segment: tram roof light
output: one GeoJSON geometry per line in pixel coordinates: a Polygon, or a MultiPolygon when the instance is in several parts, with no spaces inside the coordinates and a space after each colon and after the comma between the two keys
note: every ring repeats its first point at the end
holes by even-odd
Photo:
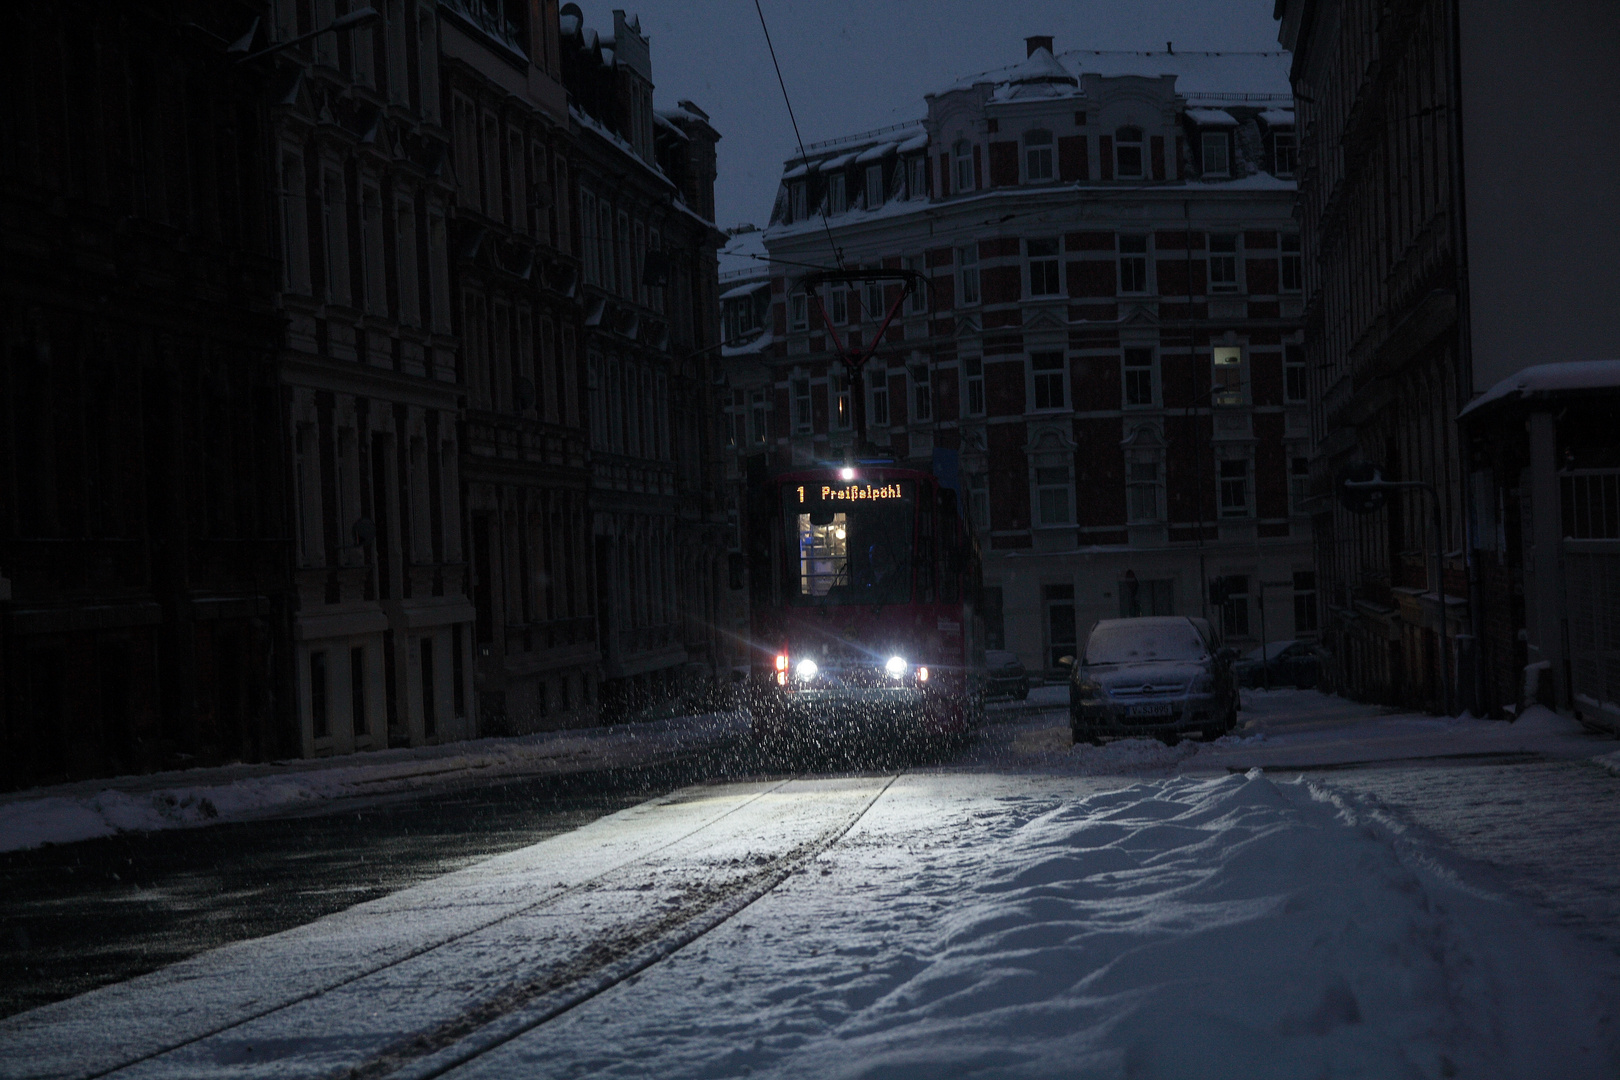
{"type": "Polygon", "coordinates": [[[854,468],[846,467],[841,470],[840,477],[846,481],[853,481],[856,477],[856,472],[854,468]]]}

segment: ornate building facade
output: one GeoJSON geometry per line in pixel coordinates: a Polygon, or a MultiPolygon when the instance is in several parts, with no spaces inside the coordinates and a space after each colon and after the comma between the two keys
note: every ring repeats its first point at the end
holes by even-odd
{"type": "MultiPolygon", "coordinates": [[[[965,498],[984,545],[990,637],[1035,669],[1055,671],[1096,619],[1138,614],[1208,615],[1234,644],[1315,634],[1317,617],[1304,479],[1309,438],[1301,353],[1298,237],[1292,221],[1293,117],[1285,54],[1052,53],[1050,38],[1030,38],[1024,62],[932,94],[917,122],[810,146],[789,160],[765,245],[776,264],[913,269],[928,278],[928,292],[908,300],[866,368],[866,414],[872,439],[897,458],[929,461],[937,448],[957,453],[965,498]]],[[[755,350],[769,377],[741,375],[732,397],[733,442],[742,453],[766,451],[782,463],[841,458],[852,440],[849,389],[829,350],[827,334],[869,344],[897,291],[874,287],[825,290],[816,305],[783,273],[772,282],[770,340],[755,350]]]]}

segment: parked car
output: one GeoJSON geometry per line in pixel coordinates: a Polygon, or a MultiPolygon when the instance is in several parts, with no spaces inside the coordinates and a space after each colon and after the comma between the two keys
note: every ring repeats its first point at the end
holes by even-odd
{"type": "Polygon", "coordinates": [[[1291,686],[1303,689],[1317,686],[1320,670],[1320,654],[1312,642],[1289,640],[1269,643],[1253,650],[1234,662],[1233,672],[1240,686],[1255,688],[1269,685],[1273,687],[1291,686]]]}
{"type": "Polygon", "coordinates": [[[986,697],[1010,697],[1016,700],[1027,700],[1030,685],[1026,670],[1015,653],[1003,650],[985,650],[986,681],[986,697]]]}
{"type": "Polygon", "coordinates": [[[1216,738],[1237,726],[1238,691],[1230,667],[1236,651],[1218,648],[1192,619],[1182,616],[1101,620],[1092,627],[1082,652],[1071,661],[1070,694],[1071,728],[1075,741],[1099,741],[1101,735],[1153,735],[1173,744],[1186,731],[1198,731],[1207,739],[1216,738]]]}

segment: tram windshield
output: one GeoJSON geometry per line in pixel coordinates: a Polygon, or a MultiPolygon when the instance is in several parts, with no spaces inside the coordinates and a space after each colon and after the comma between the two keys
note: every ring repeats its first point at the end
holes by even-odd
{"type": "Polygon", "coordinates": [[[785,489],[786,532],[797,549],[790,560],[789,602],[798,605],[894,604],[910,602],[912,587],[912,554],[916,501],[915,481],[895,481],[883,485],[852,482],[794,485],[785,489]]]}

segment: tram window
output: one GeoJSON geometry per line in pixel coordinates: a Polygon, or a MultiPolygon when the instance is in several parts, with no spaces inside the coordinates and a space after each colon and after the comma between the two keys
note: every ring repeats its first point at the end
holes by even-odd
{"type": "Polygon", "coordinates": [[[893,604],[910,602],[912,594],[913,546],[912,541],[916,515],[916,485],[903,481],[893,485],[895,496],[848,501],[819,498],[820,490],[809,485],[787,489],[786,529],[797,549],[788,559],[789,602],[795,604],[893,604]]]}

